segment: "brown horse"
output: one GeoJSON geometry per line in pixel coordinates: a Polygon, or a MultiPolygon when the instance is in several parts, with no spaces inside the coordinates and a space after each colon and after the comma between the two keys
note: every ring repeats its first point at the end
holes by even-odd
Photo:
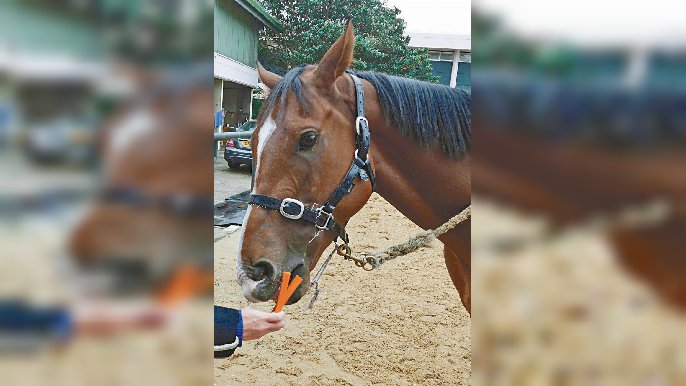
{"type": "MultiPolygon", "coordinates": [[[[470,149],[471,143],[471,95],[465,92],[417,81],[373,73],[359,73],[364,91],[365,113],[372,134],[369,155],[372,170],[376,177],[376,191],[421,228],[436,228],[469,205],[471,201],[470,149]]],[[[354,80],[346,71],[353,60],[354,35],[350,22],[343,34],[330,48],[317,66],[302,66],[292,70],[282,78],[258,66],[260,78],[272,91],[263,106],[252,139],[255,164],[253,193],[280,199],[293,197],[312,209],[326,202],[340,184],[356,155],[356,90],[354,80]]],[[[312,224],[287,218],[278,211],[254,205],[246,213],[238,258],[237,277],[246,298],[252,301],[265,301],[275,297],[282,272],[290,271],[303,277],[304,281],[290,299],[290,303],[297,302],[309,288],[309,273],[316,265],[322,253],[337,237],[335,233],[327,231],[316,233],[312,224]]],[[[444,244],[444,255],[448,271],[466,309],[470,311],[470,221],[466,221],[439,238],[444,244]]],[[[357,178],[354,186],[333,211],[334,220],[343,225],[365,205],[372,192],[371,178],[357,178]]]]}
{"type": "Polygon", "coordinates": [[[209,72],[158,75],[148,71],[133,73],[139,90],[131,101],[110,118],[101,132],[99,147],[103,165],[99,188],[101,195],[79,220],[72,232],[69,241],[69,252],[80,268],[105,268],[105,272],[126,283],[124,287],[136,286],[143,290],[149,290],[150,285],[164,284],[180,265],[199,268],[211,275],[213,264],[211,214],[213,189],[212,154],[207,150],[212,142],[212,93],[208,83],[209,72]]]}
{"type": "Polygon", "coordinates": [[[673,209],[665,220],[649,226],[612,230],[608,235],[620,262],[630,272],[647,283],[667,302],[681,309],[686,309],[686,261],[683,257],[686,249],[686,203],[686,172],[678,167],[686,162],[686,154],[682,149],[665,146],[659,151],[630,152],[610,149],[599,145],[546,141],[531,135],[526,135],[516,128],[489,128],[485,126],[479,131],[478,142],[486,150],[475,155],[474,188],[481,194],[539,214],[544,214],[560,227],[573,226],[598,213],[611,214],[623,209],[649,204],[657,198],[668,201],[673,209]]]}

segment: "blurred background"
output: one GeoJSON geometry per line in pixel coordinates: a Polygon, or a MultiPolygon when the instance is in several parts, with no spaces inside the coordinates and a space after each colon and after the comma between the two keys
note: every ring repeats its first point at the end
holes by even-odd
{"type": "Polygon", "coordinates": [[[0,2],[0,273],[0,370],[4,384],[62,384],[66,385],[133,384],[208,384],[212,381],[211,342],[212,232],[209,215],[212,205],[212,95],[213,1],[8,0],[0,2]]]}
{"type": "Polygon", "coordinates": [[[475,100],[473,174],[476,213],[473,224],[473,383],[481,385],[522,384],[605,385],[674,385],[686,383],[686,358],[683,311],[686,304],[686,242],[683,237],[686,230],[686,150],[686,30],[683,23],[684,5],[670,1],[636,2],[586,1],[566,2],[474,0],[472,17],[473,49],[472,87],[475,100]]]}

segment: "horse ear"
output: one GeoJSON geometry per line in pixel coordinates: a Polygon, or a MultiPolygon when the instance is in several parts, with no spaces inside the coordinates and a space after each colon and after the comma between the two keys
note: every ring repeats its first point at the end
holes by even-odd
{"type": "Polygon", "coordinates": [[[282,77],[265,69],[261,64],[262,63],[257,62],[258,75],[261,82],[265,84],[269,89],[273,89],[282,79],[282,77]]]}
{"type": "Polygon", "coordinates": [[[352,22],[348,21],[346,29],[339,39],[330,47],[321,60],[316,72],[321,79],[330,84],[333,84],[335,80],[345,72],[351,64],[353,60],[354,36],[352,22]]]}

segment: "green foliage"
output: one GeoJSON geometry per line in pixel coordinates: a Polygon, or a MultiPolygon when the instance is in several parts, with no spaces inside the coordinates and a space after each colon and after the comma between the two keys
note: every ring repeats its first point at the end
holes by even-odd
{"type": "Polygon", "coordinates": [[[412,49],[408,47],[409,37],[404,34],[405,22],[398,16],[400,12],[396,7],[387,8],[384,0],[262,0],[261,4],[284,25],[285,31],[281,33],[263,29],[260,34],[259,57],[262,64],[271,71],[281,74],[294,67],[304,63],[317,64],[327,50],[343,32],[348,19],[352,19],[356,40],[352,70],[372,70],[394,75],[436,82],[437,78],[432,76],[427,49],[412,49]]]}

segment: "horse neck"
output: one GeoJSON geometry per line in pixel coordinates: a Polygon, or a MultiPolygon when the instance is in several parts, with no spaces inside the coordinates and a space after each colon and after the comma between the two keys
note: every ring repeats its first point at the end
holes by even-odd
{"type": "Polygon", "coordinates": [[[439,150],[431,150],[422,148],[407,138],[383,119],[377,106],[370,109],[369,119],[371,128],[371,142],[370,157],[377,179],[376,191],[392,205],[416,224],[425,229],[434,229],[462,210],[470,203],[471,190],[470,155],[458,161],[449,159],[439,150]]]}

